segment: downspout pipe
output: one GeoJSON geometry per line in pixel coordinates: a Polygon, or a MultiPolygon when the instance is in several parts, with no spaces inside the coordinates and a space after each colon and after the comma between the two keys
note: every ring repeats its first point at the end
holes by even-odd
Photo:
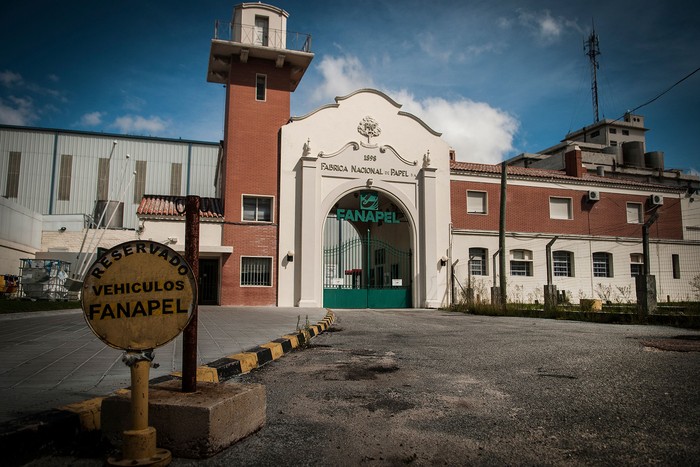
{"type": "Polygon", "coordinates": [[[547,276],[547,286],[553,286],[552,258],[552,254],[551,250],[552,246],[557,240],[560,237],[555,236],[551,241],[547,243],[546,248],[546,254],[547,276]]]}

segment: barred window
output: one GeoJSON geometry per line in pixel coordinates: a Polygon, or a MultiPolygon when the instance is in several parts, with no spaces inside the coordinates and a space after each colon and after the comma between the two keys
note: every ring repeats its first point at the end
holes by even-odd
{"type": "Polygon", "coordinates": [[[554,251],[552,254],[553,270],[554,276],[559,277],[574,277],[573,260],[573,256],[572,252],[566,251],[554,251]]]}
{"type": "Polygon", "coordinates": [[[593,273],[594,277],[613,277],[612,268],[612,254],[605,252],[597,252],[592,254],[593,266],[593,273]]]}
{"type": "Polygon", "coordinates": [[[639,253],[631,253],[630,256],[630,272],[632,276],[642,275],[644,271],[644,258],[643,254],[639,253]]]}
{"type": "Polygon", "coordinates": [[[533,276],[532,255],[532,251],[528,250],[511,250],[511,256],[510,267],[512,276],[533,276]]]}
{"type": "Polygon", "coordinates": [[[266,257],[241,257],[241,286],[272,286],[272,258],[266,257]]]}
{"type": "Polygon", "coordinates": [[[483,276],[488,275],[487,261],[488,255],[487,249],[483,248],[469,248],[469,257],[470,271],[471,275],[479,275],[483,276]]]}

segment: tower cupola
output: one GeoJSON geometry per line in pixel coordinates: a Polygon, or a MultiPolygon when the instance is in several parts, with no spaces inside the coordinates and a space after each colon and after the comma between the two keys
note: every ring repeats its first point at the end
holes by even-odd
{"type": "Polygon", "coordinates": [[[291,67],[289,90],[294,91],[313,58],[310,35],[287,31],[287,19],[289,14],[281,8],[262,3],[243,3],[234,7],[231,23],[216,22],[214,37],[211,44],[207,81],[216,83],[227,84],[231,62],[235,60],[245,64],[252,58],[274,61],[276,68],[282,68],[286,65],[291,67]]]}

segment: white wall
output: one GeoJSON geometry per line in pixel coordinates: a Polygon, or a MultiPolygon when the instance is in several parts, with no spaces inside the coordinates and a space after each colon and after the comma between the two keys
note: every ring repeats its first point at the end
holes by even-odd
{"type": "MultiPolygon", "coordinates": [[[[573,303],[578,303],[581,298],[602,298],[606,293],[611,302],[636,301],[634,277],[630,274],[630,254],[643,252],[641,239],[609,238],[588,238],[560,235],[558,240],[552,245],[552,251],[562,250],[572,252],[574,256],[574,277],[553,277],[553,283],[559,291],[565,290],[573,303]],[[592,252],[610,252],[613,259],[613,277],[593,277],[592,252]]],[[[651,273],[656,277],[658,301],[680,301],[697,298],[688,282],[698,273],[699,246],[677,241],[652,241],[650,245],[651,273]],[[680,278],[674,280],[672,269],[672,254],[680,255],[680,278]]],[[[506,252],[515,249],[525,249],[533,251],[533,277],[510,276],[510,257],[506,257],[506,267],[509,302],[543,303],[543,287],[546,283],[546,244],[552,239],[553,235],[534,235],[521,233],[514,236],[510,234],[506,236],[506,252]]],[[[466,289],[468,281],[468,259],[469,248],[488,248],[488,276],[472,276],[472,285],[486,302],[490,300],[490,288],[493,284],[493,270],[492,255],[499,249],[497,232],[455,231],[453,238],[453,261],[459,259],[455,272],[457,279],[466,289]]]]}
{"type": "Polygon", "coordinates": [[[0,274],[6,274],[19,275],[20,259],[34,257],[35,252],[41,248],[42,216],[8,199],[0,196],[0,274]]]}
{"type": "Polygon", "coordinates": [[[438,259],[448,252],[450,214],[449,161],[449,147],[439,136],[416,117],[399,110],[401,106],[382,93],[374,90],[361,90],[347,96],[336,98],[336,104],[327,105],[304,117],[295,118],[282,128],[280,179],[280,227],[279,306],[322,306],[322,231],[325,218],[336,202],[348,193],[364,189],[376,190],[394,201],[406,214],[410,227],[410,240],[414,258],[413,305],[417,307],[436,307],[447,303],[447,276],[438,259]],[[358,126],[368,115],[378,123],[381,132],[369,139],[358,131],[358,126]],[[283,257],[289,249],[297,252],[294,262],[287,264],[283,257]],[[352,168],[381,170],[382,174],[354,172],[352,168]],[[424,159],[429,153],[430,163],[424,167],[424,159]]]}

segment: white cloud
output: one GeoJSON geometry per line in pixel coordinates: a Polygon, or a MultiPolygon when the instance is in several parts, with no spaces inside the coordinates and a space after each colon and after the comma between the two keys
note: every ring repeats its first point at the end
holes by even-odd
{"type": "Polygon", "coordinates": [[[4,124],[24,126],[30,125],[35,122],[38,118],[33,102],[30,98],[20,98],[13,96],[8,97],[10,102],[0,99],[0,123],[4,124]]]}
{"type": "Polygon", "coordinates": [[[79,124],[85,126],[96,126],[102,123],[102,116],[105,115],[101,112],[95,111],[97,112],[93,112],[85,114],[81,117],[79,124]]]}
{"type": "Polygon", "coordinates": [[[57,75],[53,74],[49,74],[48,77],[49,80],[53,82],[57,82],[61,80],[60,79],[57,75]]]}
{"type": "Polygon", "coordinates": [[[327,56],[322,59],[319,65],[319,69],[322,76],[322,84],[315,89],[313,96],[314,101],[319,102],[332,100],[336,97],[346,95],[353,91],[362,88],[371,88],[376,87],[372,78],[357,57],[347,55],[339,57],[327,56]]]}
{"type": "Polygon", "coordinates": [[[431,32],[426,32],[418,34],[418,46],[428,57],[443,63],[463,63],[469,59],[475,58],[487,52],[495,50],[496,46],[492,43],[462,45],[458,45],[442,37],[437,37],[431,32]],[[451,47],[451,45],[456,45],[456,47],[451,47]]]}
{"type": "Polygon", "coordinates": [[[117,118],[111,126],[119,130],[124,133],[135,133],[140,134],[144,133],[153,134],[163,132],[169,123],[157,116],[152,116],[148,118],[140,116],[127,115],[117,118]]]}
{"type": "MultiPolygon", "coordinates": [[[[457,160],[487,163],[497,163],[503,160],[513,148],[513,140],[520,123],[508,113],[482,102],[477,102],[463,98],[452,100],[434,97],[417,98],[409,92],[386,90],[398,103],[402,104],[402,110],[412,113],[423,120],[436,131],[443,133],[443,139],[455,149],[457,160]]],[[[322,82],[316,90],[315,99],[321,101],[329,101],[340,95],[345,95],[360,88],[369,87],[377,88],[374,81],[357,57],[347,55],[340,57],[326,56],[319,66],[322,76],[322,82]]]]}
{"type": "Polygon", "coordinates": [[[7,70],[0,72],[0,83],[7,87],[10,87],[24,83],[22,77],[19,73],[17,73],[7,70]]]}
{"type": "Polygon", "coordinates": [[[126,111],[137,112],[141,111],[144,107],[147,102],[143,99],[138,97],[130,94],[125,90],[121,90],[124,100],[122,106],[126,111]]]}
{"type": "Polygon", "coordinates": [[[431,128],[442,133],[442,138],[455,149],[457,160],[492,164],[501,162],[513,149],[513,139],[519,127],[519,121],[509,114],[484,102],[477,102],[464,98],[450,101],[442,98],[430,97],[419,100],[405,90],[396,94],[396,100],[403,105],[402,110],[412,113],[426,122],[431,128]]]}
{"type": "Polygon", "coordinates": [[[550,43],[554,42],[568,29],[572,29],[579,33],[583,32],[576,22],[562,17],[553,17],[548,9],[538,12],[534,12],[518,9],[518,19],[519,23],[532,31],[536,38],[545,43],[550,43]]]}

